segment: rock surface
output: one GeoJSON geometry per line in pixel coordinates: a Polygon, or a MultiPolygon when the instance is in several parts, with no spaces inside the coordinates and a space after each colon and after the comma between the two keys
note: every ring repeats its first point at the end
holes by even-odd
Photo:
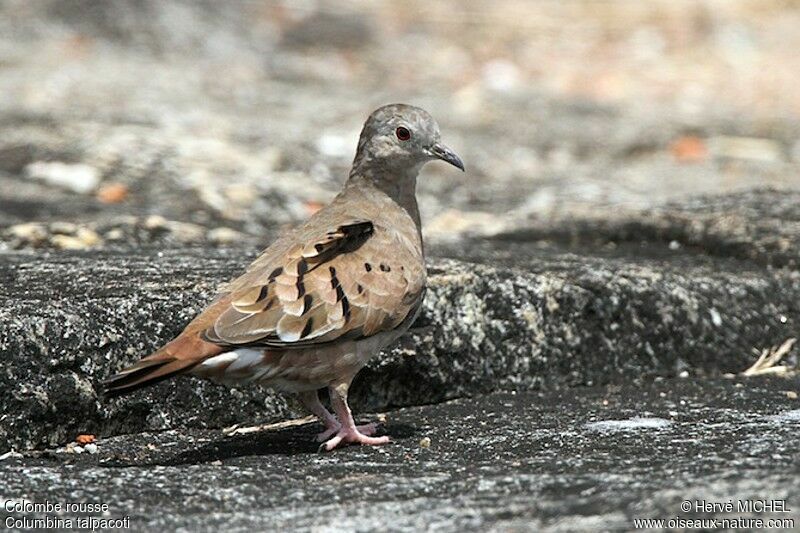
{"type": "Polygon", "coordinates": [[[713,196],[703,196],[636,213],[606,213],[590,218],[529,222],[517,228],[500,232],[491,239],[506,242],[534,242],[546,245],[551,242],[569,246],[578,251],[587,247],[611,247],[645,243],[675,250],[685,249],[685,253],[744,259],[769,267],[791,267],[795,269],[800,265],[800,192],[769,189],[755,189],[732,194],[713,196]]]}
{"type": "MultiPolygon", "coordinates": [[[[312,530],[475,531],[498,530],[543,531],[634,530],[634,519],[764,518],[795,521],[782,523],[786,529],[796,529],[800,515],[796,436],[800,422],[800,404],[785,393],[800,390],[798,378],[751,378],[742,380],[675,379],[640,385],[573,388],[558,392],[495,393],[428,406],[406,408],[388,413],[385,428],[396,442],[380,448],[348,448],[321,456],[312,440],[316,425],[264,430],[235,435],[206,430],[150,432],[99,440],[95,453],[61,449],[35,452],[0,462],[4,498],[33,501],[107,503],[106,518],[129,518],[130,526],[138,530],[312,530]],[[784,499],[787,513],[738,512],[739,501],[784,499]],[[731,500],[734,512],[694,511],[695,501],[722,505],[731,500]],[[689,513],[680,509],[687,499],[693,507],[689,513]]],[[[20,521],[27,513],[13,512],[5,514],[20,521]]]]}
{"type": "MultiPolygon", "coordinates": [[[[492,391],[641,380],[684,372],[699,375],[744,371],[754,359],[753,353],[796,337],[800,278],[795,270],[767,268],[761,255],[745,253],[743,259],[703,254],[693,247],[675,248],[662,241],[582,246],[580,256],[558,245],[558,233],[550,241],[521,241],[522,231],[512,240],[482,241],[436,250],[438,256],[459,256],[463,261],[443,258],[431,261],[430,289],[422,315],[409,334],[383,356],[374,359],[355,381],[352,399],[357,410],[424,404],[492,391]]],[[[237,274],[253,255],[253,250],[184,248],[170,251],[10,252],[0,256],[0,342],[5,361],[0,380],[0,409],[5,415],[0,431],[0,447],[24,449],[65,443],[79,433],[113,434],[180,427],[222,427],[234,424],[278,419],[298,411],[282,397],[258,388],[229,389],[191,379],[176,380],[113,402],[99,396],[101,379],[167,341],[210,300],[219,284],[237,274]]],[[[752,205],[739,199],[740,211],[725,212],[724,219],[751,216],[755,225],[770,218],[764,193],[752,205]]],[[[669,219],[693,227],[688,209],[669,219]]],[[[699,218],[707,223],[714,210],[702,209],[699,218]]],[[[658,224],[660,219],[641,219],[640,227],[658,224]]],[[[712,253],[727,247],[705,246],[712,253]]],[[[672,233],[686,232],[676,224],[672,233]]]]}
{"type": "MultiPolygon", "coordinates": [[[[544,3],[516,2],[499,10],[491,3],[442,0],[434,8],[426,2],[257,2],[231,3],[143,0],[134,3],[79,0],[6,0],[0,8],[0,226],[67,221],[86,225],[108,241],[153,215],[211,230],[224,226],[258,239],[281,225],[302,219],[337,192],[353,158],[359,128],[373,107],[397,100],[424,106],[439,120],[445,140],[463,156],[469,172],[456,178],[444,165],[428,165],[419,183],[421,210],[434,238],[446,240],[529,218],[571,218],[658,206],[666,201],[766,186],[796,188],[800,164],[799,96],[791,88],[800,85],[798,10],[779,3],[732,0],[714,8],[713,17],[702,3],[675,10],[673,1],[544,3]],[[125,188],[125,195],[107,195],[111,185],[125,188]],[[31,180],[41,167],[52,180],[31,180]]],[[[0,246],[25,247],[25,242],[0,236],[0,246]]],[[[132,231],[145,241],[165,236],[132,231]]]]}
{"type": "MultiPolygon", "coordinates": [[[[796,495],[797,379],[721,381],[715,376],[748,368],[758,353],[798,336],[800,220],[800,92],[800,12],[792,2],[736,0],[678,5],[673,0],[538,2],[396,2],[259,2],[8,0],[0,2],[0,442],[1,495],[12,499],[109,502],[109,516],[132,515],[134,528],[196,530],[285,528],[374,529],[509,530],[633,529],[633,517],[681,517],[680,499],[782,498],[796,495]],[[370,109],[395,100],[423,106],[439,120],[445,140],[463,156],[469,172],[456,176],[443,165],[428,164],[417,183],[432,274],[427,307],[410,333],[361,373],[353,389],[356,412],[389,410],[387,428],[398,444],[380,450],[350,449],[328,456],[310,455],[312,427],[228,436],[220,428],[283,420],[302,413],[290,399],[254,387],[233,390],[185,378],[112,402],[98,396],[101,379],[172,337],[280,228],[304,219],[332,197],[347,174],[360,126],[370,109]],[[98,443],[73,443],[81,432],[99,435],[98,443]]],[[[795,351],[777,365],[797,366],[795,351]]]]}

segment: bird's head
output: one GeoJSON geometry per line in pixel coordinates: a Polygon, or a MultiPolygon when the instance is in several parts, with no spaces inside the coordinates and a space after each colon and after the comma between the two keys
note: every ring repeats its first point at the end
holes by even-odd
{"type": "Polygon", "coordinates": [[[384,171],[396,175],[417,174],[422,165],[429,161],[437,159],[444,161],[464,171],[464,166],[460,158],[449,148],[441,142],[438,124],[429,113],[420,108],[404,104],[391,104],[379,108],[372,113],[365,123],[360,136],[357,153],[354,162],[354,170],[379,172],[384,171]]]}

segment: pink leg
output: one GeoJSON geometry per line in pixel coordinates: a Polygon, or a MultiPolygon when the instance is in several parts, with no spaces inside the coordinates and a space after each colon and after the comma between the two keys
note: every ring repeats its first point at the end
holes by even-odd
{"type": "Polygon", "coordinates": [[[348,443],[367,445],[378,445],[390,442],[389,436],[375,437],[371,436],[378,427],[374,424],[370,424],[363,426],[356,426],[349,407],[347,403],[347,396],[349,385],[349,381],[329,387],[332,407],[341,421],[341,426],[334,436],[328,440],[320,447],[320,451],[330,451],[343,443],[348,443]]]}
{"type": "Polygon", "coordinates": [[[318,442],[325,441],[338,432],[341,426],[337,419],[322,405],[319,399],[318,390],[301,392],[297,395],[306,408],[322,422],[326,429],[315,437],[318,442]]]}
{"type": "MultiPolygon", "coordinates": [[[[316,442],[323,442],[328,440],[340,430],[342,426],[333,414],[326,409],[319,400],[318,391],[305,391],[297,394],[299,398],[305,407],[322,422],[326,429],[315,436],[316,442]]],[[[357,426],[358,430],[368,436],[374,434],[377,430],[377,423],[357,426]]]]}

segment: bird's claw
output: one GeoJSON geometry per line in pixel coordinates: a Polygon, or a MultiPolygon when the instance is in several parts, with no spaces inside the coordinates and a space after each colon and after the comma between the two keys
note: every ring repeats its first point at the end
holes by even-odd
{"type": "MultiPolygon", "coordinates": [[[[330,439],[340,431],[342,425],[338,424],[334,426],[328,426],[324,431],[317,434],[315,438],[316,442],[324,442],[330,439]]],[[[356,426],[356,431],[366,436],[372,436],[377,432],[379,425],[376,423],[370,423],[356,426]]]]}
{"type": "MultiPolygon", "coordinates": [[[[378,424],[372,423],[364,425],[358,426],[352,429],[339,428],[331,437],[321,444],[318,451],[321,452],[330,451],[344,444],[377,445],[385,444],[390,442],[389,436],[373,437],[378,428],[378,424]]],[[[318,438],[330,432],[330,429],[318,435],[318,438]]]]}

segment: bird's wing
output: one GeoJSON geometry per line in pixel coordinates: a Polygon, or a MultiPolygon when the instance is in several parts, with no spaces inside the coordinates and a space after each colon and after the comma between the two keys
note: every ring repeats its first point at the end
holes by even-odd
{"type": "Polygon", "coordinates": [[[356,220],[314,232],[302,242],[289,247],[285,253],[266,256],[255,262],[253,268],[231,285],[227,307],[203,333],[204,340],[223,346],[258,346],[291,349],[326,343],[337,339],[366,337],[398,327],[420,304],[424,290],[425,274],[420,250],[403,240],[402,236],[388,228],[377,227],[369,220],[356,220]]]}

